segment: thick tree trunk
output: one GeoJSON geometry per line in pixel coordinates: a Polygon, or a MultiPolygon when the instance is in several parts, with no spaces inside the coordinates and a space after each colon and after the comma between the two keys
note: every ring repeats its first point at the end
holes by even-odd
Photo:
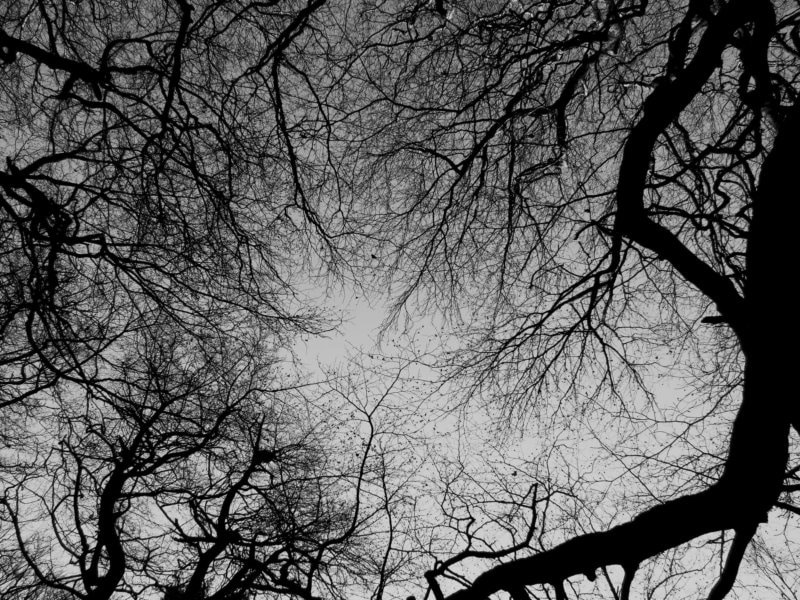
{"type": "Polygon", "coordinates": [[[785,473],[790,425],[800,426],[800,409],[794,392],[800,334],[796,296],[789,291],[797,276],[800,203],[797,173],[800,166],[800,100],[778,125],[780,131],[760,173],[757,195],[752,199],[753,215],[747,253],[747,286],[744,296],[743,318],[735,325],[745,358],[742,404],[732,427],[728,457],[720,480],[703,492],[681,497],[645,511],[631,521],[604,532],[580,536],[534,556],[500,565],[479,576],[471,587],[451,595],[449,600],[479,600],[501,590],[513,591],[517,598],[523,585],[552,584],[559,590],[565,578],[583,574],[592,577],[597,568],[614,563],[633,570],[641,561],[708,533],[732,528],[745,537],[733,546],[726,571],[710,595],[716,599],[723,597],[732,584],[747,541],[778,498],[785,473]]]}

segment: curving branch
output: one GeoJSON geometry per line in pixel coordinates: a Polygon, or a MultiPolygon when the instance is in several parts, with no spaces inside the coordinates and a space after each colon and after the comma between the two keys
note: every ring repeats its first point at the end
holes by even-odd
{"type": "Polygon", "coordinates": [[[684,245],[673,233],[648,217],[642,200],[655,141],[690,103],[717,67],[736,29],[756,18],[756,9],[745,2],[733,0],[712,17],[687,67],[671,66],[677,73],[672,80],[662,82],[644,103],[642,114],[627,140],[619,173],[615,231],[617,247],[623,237],[653,251],[660,258],[668,261],[679,273],[717,305],[723,319],[733,327],[739,337],[747,359],[742,403],[733,425],[727,459],[721,479],[703,491],[677,498],[646,510],[628,522],[602,532],[578,536],[540,554],[498,565],[479,576],[470,587],[450,595],[449,600],[482,600],[502,590],[514,594],[524,586],[551,585],[561,598],[564,580],[614,564],[626,569],[620,597],[627,599],[636,568],[642,561],[709,533],[730,529],[737,531],[723,571],[708,600],[722,600],[734,584],[746,548],[770,508],[778,503],[788,452],[789,423],[797,421],[797,411],[789,405],[785,378],[775,376],[790,373],[791,354],[773,349],[774,335],[768,327],[753,328],[752,319],[768,324],[770,304],[777,300],[760,297],[769,290],[773,299],[781,278],[773,276],[777,256],[791,256],[790,239],[784,228],[795,226],[796,202],[780,202],[798,155],[796,141],[800,135],[800,102],[782,123],[773,147],[766,158],[759,180],[753,231],[749,239],[747,290],[758,289],[758,297],[741,296],[732,283],[684,245]]]}
{"type": "Polygon", "coordinates": [[[736,530],[735,536],[727,557],[723,571],[715,585],[708,596],[708,600],[722,600],[732,588],[738,574],[739,567],[743,558],[745,550],[755,533],[757,528],[756,524],[750,524],[750,525],[736,530]]]}
{"type": "Polygon", "coordinates": [[[734,511],[726,508],[725,498],[729,493],[720,484],[699,493],[678,498],[647,510],[630,521],[603,532],[590,533],[569,540],[545,552],[497,566],[478,577],[470,588],[456,592],[448,600],[475,600],[484,599],[501,590],[511,591],[522,586],[539,585],[556,585],[573,576],[577,576],[610,565],[635,565],[646,559],[707,533],[732,527],[738,518],[734,511]]]}
{"type": "MultiPolygon", "coordinates": [[[[617,212],[614,230],[616,253],[619,254],[620,238],[624,237],[653,252],[660,258],[667,261],[688,281],[715,303],[721,315],[733,328],[741,338],[743,334],[743,300],[733,283],[686,247],[673,232],[647,217],[643,196],[654,147],[658,139],[698,93],[721,62],[723,52],[737,29],[755,18],[759,9],[744,1],[735,0],[724,6],[709,22],[692,59],[683,69],[675,56],[683,57],[688,53],[689,35],[677,36],[670,48],[671,61],[669,70],[675,71],[673,78],[664,78],[643,104],[640,118],[631,130],[624,147],[619,173],[616,200],[617,212]]],[[[686,17],[690,21],[694,16],[691,7],[686,17]]]]}

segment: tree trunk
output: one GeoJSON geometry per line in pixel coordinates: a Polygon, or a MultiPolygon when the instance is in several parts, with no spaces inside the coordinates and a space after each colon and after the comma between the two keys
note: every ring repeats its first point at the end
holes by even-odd
{"type": "Polygon", "coordinates": [[[582,535],[534,556],[499,565],[478,577],[471,587],[452,594],[449,600],[479,600],[501,590],[518,590],[524,585],[553,584],[558,591],[565,578],[583,574],[593,578],[596,568],[614,563],[633,570],[641,561],[707,533],[728,529],[744,532],[745,539],[735,544],[723,575],[709,597],[722,598],[733,583],[745,545],[778,498],[785,473],[790,425],[800,430],[800,409],[794,392],[800,336],[796,297],[788,291],[797,276],[800,203],[797,173],[800,168],[800,99],[778,126],[780,131],[762,167],[757,193],[752,202],[753,215],[747,251],[747,281],[744,318],[737,329],[745,359],[742,403],[732,428],[728,455],[721,480],[700,493],[684,496],[645,511],[632,520],[604,532],[582,535]]]}

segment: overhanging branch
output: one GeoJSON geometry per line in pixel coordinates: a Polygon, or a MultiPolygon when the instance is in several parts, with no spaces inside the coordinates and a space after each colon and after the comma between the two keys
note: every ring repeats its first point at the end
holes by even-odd
{"type": "MultiPolygon", "coordinates": [[[[727,529],[754,531],[759,519],[757,515],[743,514],[731,505],[730,498],[736,495],[736,490],[731,484],[719,483],[702,492],[677,498],[645,511],[630,521],[606,531],[579,536],[541,553],[494,567],[478,577],[471,587],[452,594],[447,600],[483,600],[502,590],[517,595],[519,590],[532,585],[560,585],[569,577],[581,575],[612,564],[622,565],[625,569],[624,593],[628,594],[636,566],[646,559],[706,534],[727,529]]],[[[734,567],[741,559],[739,554],[752,536],[738,536],[729,556],[730,568],[724,576],[725,584],[714,589],[722,592],[731,573],[735,577],[734,567]]]]}
{"type": "MultiPolygon", "coordinates": [[[[654,147],[658,138],[689,104],[720,64],[722,53],[729,44],[736,29],[753,19],[756,11],[769,9],[755,7],[743,0],[733,0],[722,8],[710,21],[690,62],[683,68],[677,64],[672,65],[674,79],[664,78],[643,104],[641,116],[632,129],[625,144],[620,168],[616,200],[617,210],[614,233],[617,238],[624,237],[649,250],[668,262],[688,281],[715,303],[722,317],[741,335],[743,316],[743,300],[733,283],[690,250],[667,228],[651,220],[646,214],[643,196],[654,147]]],[[[685,55],[688,48],[677,48],[674,43],[670,49],[671,55],[685,55]]],[[[689,36],[684,36],[683,45],[689,45],[689,36]]],[[[685,20],[694,17],[689,11],[685,20]]]]}

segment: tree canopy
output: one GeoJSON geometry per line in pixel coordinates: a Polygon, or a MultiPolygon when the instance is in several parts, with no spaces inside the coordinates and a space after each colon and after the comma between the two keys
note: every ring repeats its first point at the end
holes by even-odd
{"type": "Polygon", "coordinates": [[[671,580],[713,600],[731,593],[787,595],[800,576],[792,555],[796,524],[798,406],[791,391],[798,326],[790,287],[798,206],[793,170],[800,161],[800,7],[796,2],[728,0],[482,0],[99,1],[49,2],[11,2],[0,12],[0,133],[6,162],[0,173],[0,386],[1,424],[0,596],[10,598],[299,598],[424,595],[439,600],[587,596],[674,595],[671,580]],[[296,338],[334,331],[334,313],[311,297],[330,281],[388,303],[386,335],[396,335],[399,356],[376,364],[363,356],[342,372],[312,383],[292,354],[296,338]],[[417,344],[422,324],[443,336],[417,344]]]}

